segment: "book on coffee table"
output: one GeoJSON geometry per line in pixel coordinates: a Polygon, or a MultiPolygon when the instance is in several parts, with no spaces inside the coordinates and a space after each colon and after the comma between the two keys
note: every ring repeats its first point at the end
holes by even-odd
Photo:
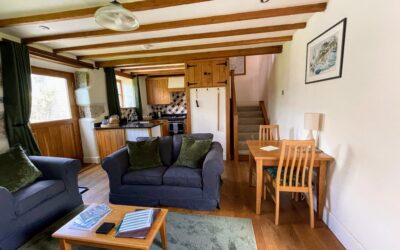
{"type": "Polygon", "coordinates": [[[145,239],[147,235],[150,230],[152,225],[161,209],[156,209],[150,208],[152,209],[139,210],[130,213],[126,213],[121,223],[117,228],[116,237],[126,238],[130,238],[145,239]]]}

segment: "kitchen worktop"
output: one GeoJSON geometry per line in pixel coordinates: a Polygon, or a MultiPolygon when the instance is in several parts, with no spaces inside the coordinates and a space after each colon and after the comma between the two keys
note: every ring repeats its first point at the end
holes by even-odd
{"type": "Polygon", "coordinates": [[[122,125],[114,127],[95,127],[96,130],[109,129],[150,129],[154,127],[159,126],[160,124],[156,122],[149,123],[145,123],[133,122],[134,123],[129,123],[125,125],[122,125]]]}

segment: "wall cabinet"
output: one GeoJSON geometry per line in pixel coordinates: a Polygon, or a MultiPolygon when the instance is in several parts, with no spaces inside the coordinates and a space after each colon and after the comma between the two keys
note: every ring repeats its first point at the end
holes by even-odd
{"type": "Polygon", "coordinates": [[[96,132],[97,145],[98,145],[99,153],[101,160],[102,160],[107,156],[116,151],[120,149],[126,145],[125,134],[125,130],[123,129],[97,129],[96,132]]]}
{"type": "Polygon", "coordinates": [[[190,61],[186,63],[186,69],[185,73],[186,81],[186,86],[190,88],[213,87],[227,86],[229,74],[228,59],[216,59],[213,60],[190,61]]]}
{"type": "Polygon", "coordinates": [[[171,103],[171,95],[168,89],[168,78],[147,78],[146,81],[147,101],[149,105],[167,105],[171,103]]]}

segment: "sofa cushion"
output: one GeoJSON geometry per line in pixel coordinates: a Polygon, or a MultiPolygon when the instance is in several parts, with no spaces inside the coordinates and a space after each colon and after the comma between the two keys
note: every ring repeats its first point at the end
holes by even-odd
{"type": "Polygon", "coordinates": [[[173,186],[180,186],[187,187],[202,188],[202,169],[188,168],[189,167],[178,166],[172,165],[174,166],[169,167],[165,173],[163,177],[163,184],[173,186]]]}
{"type": "MultiPolygon", "coordinates": [[[[159,137],[159,152],[161,160],[164,166],[171,166],[173,162],[172,161],[172,141],[173,141],[171,136],[165,136],[163,137],[159,137]]],[[[153,137],[139,137],[138,136],[137,141],[143,141],[155,138],[153,137]]]]}
{"type": "Polygon", "coordinates": [[[192,138],[188,137],[183,137],[181,149],[179,156],[175,164],[175,165],[180,166],[184,166],[192,168],[201,168],[205,157],[207,154],[210,148],[212,141],[211,139],[207,140],[196,140],[192,138]]]}
{"type": "Polygon", "coordinates": [[[132,185],[162,185],[162,181],[164,172],[166,171],[167,167],[158,167],[154,168],[150,168],[141,170],[131,171],[125,174],[122,178],[122,182],[123,184],[132,185]]]}
{"type": "Polygon", "coordinates": [[[16,211],[17,215],[23,214],[38,205],[60,193],[61,193],[65,190],[65,186],[62,180],[43,180],[42,181],[38,181],[14,193],[15,202],[16,206],[16,211]]]}
{"type": "Polygon", "coordinates": [[[173,136],[173,149],[172,162],[174,162],[177,160],[180,153],[182,143],[182,139],[184,135],[185,136],[192,138],[196,140],[212,140],[213,138],[213,134],[209,133],[196,133],[192,134],[188,134],[182,135],[181,134],[173,136]]]}
{"type": "Polygon", "coordinates": [[[7,188],[11,192],[15,192],[32,183],[39,177],[43,175],[40,170],[36,168],[25,153],[21,146],[11,147],[6,153],[0,154],[0,186],[7,188]]]}
{"type": "Polygon", "coordinates": [[[139,170],[149,168],[153,168],[157,167],[162,166],[161,160],[159,152],[159,142],[160,142],[159,138],[143,141],[127,141],[128,146],[129,162],[129,169],[134,170],[139,170]]]}

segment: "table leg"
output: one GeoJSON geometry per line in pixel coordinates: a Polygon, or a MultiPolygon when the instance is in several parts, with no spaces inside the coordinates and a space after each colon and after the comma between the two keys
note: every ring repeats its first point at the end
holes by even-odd
{"type": "Polygon", "coordinates": [[[256,214],[260,214],[261,212],[261,205],[263,186],[263,161],[261,160],[257,160],[256,163],[256,214]]]}
{"type": "Polygon", "coordinates": [[[318,200],[317,211],[318,219],[322,219],[325,202],[326,192],[326,180],[327,162],[325,161],[321,161],[319,169],[318,178],[318,190],[317,192],[318,196],[318,200]]]}
{"type": "Polygon", "coordinates": [[[162,244],[163,250],[167,250],[167,238],[166,225],[166,221],[164,220],[161,225],[160,229],[160,233],[162,244]]]}
{"type": "Polygon", "coordinates": [[[60,245],[60,249],[63,250],[72,250],[72,245],[65,240],[61,239],[59,241],[60,245]]]}
{"type": "Polygon", "coordinates": [[[253,157],[251,153],[249,151],[249,186],[252,186],[252,181],[253,173],[252,169],[253,157]]]}

